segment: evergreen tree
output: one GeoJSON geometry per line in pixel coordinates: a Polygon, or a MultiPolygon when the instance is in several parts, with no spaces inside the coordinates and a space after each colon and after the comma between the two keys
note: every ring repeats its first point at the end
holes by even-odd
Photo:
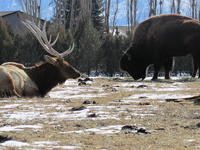
{"type": "Polygon", "coordinates": [[[92,0],[92,6],[93,4],[92,13],[92,21],[95,29],[96,28],[98,31],[102,31],[103,29],[103,16],[101,15],[103,10],[102,9],[103,3],[102,5],[102,0],[92,0]]]}
{"type": "Polygon", "coordinates": [[[28,31],[24,34],[16,34],[14,38],[14,48],[16,52],[15,55],[15,61],[24,64],[26,66],[30,66],[34,65],[38,62],[42,60],[43,60],[43,55],[45,52],[45,51],[36,38],[32,33],[28,31]]]}
{"type": "Polygon", "coordinates": [[[115,46],[115,43],[113,35],[110,33],[108,33],[108,35],[107,33],[103,42],[102,49],[102,55],[101,53],[102,57],[101,66],[104,73],[109,76],[113,76],[116,70],[116,67],[115,67],[117,63],[117,58],[115,46]]]}
{"type": "Polygon", "coordinates": [[[14,35],[12,30],[8,24],[3,21],[1,17],[0,18],[0,64],[4,62],[11,61],[13,61],[13,58],[15,51],[14,52],[13,38],[14,35]]]}
{"type": "Polygon", "coordinates": [[[55,27],[55,25],[51,25],[49,28],[48,32],[49,36],[51,33],[52,37],[52,40],[53,38],[54,40],[59,32],[59,37],[55,45],[53,46],[55,50],[59,52],[60,53],[61,53],[67,50],[70,46],[72,47],[74,43],[75,48],[74,46],[74,51],[69,55],[65,58],[70,64],[76,68],[78,62],[76,58],[76,57],[78,54],[78,52],[76,48],[76,42],[71,33],[70,30],[65,31],[65,28],[63,24],[59,24],[58,28],[55,27]]]}
{"type": "Polygon", "coordinates": [[[85,26],[84,30],[79,42],[79,46],[80,54],[78,59],[80,60],[79,63],[79,71],[84,72],[86,72],[89,76],[92,70],[93,69],[97,68],[96,60],[98,56],[96,56],[96,55],[100,49],[101,45],[101,41],[100,39],[101,35],[100,35],[99,31],[98,31],[94,28],[90,19],[89,19],[85,26]]]}

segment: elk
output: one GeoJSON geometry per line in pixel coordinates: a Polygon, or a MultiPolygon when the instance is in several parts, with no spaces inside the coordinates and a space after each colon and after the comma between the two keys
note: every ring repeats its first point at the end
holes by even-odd
{"type": "Polygon", "coordinates": [[[56,57],[51,57],[47,55],[44,56],[46,62],[43,62],[35,66],[30,67],[26,67],[22,64],[13,62],[7,62],[0,65],[0,97],[9,97],[13,96],[22,97],[43,97],[53,88],[59,84],[64,83],[67,79],[71,78],[75,79],[79,77],[80,73],[67,62],[64,59],[64,57],[70,54],[74,50],[74,45],[64,52],[60,53],[53,49],[53,45],[55,44],[59,36],[59,32],[54,42],[51,43],[51,35],[48,41],[46,31],[46,19],[43,26],[42,32],[39,27],[40,25],[36,26],[34,22],[31,22],[25,19],[25,22],[22,22],[35,36],[38,40],[42,46],[47,52],[56,57]]]}

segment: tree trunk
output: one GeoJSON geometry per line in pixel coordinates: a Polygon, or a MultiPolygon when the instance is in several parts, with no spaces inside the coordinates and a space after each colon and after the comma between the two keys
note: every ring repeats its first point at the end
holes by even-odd
{"type": "Polygon", "coordinates": [[[138,0],[134,0],[134,26],[138,25],[137,24],[136,16],[137,12],[137,6],[138,0]]]}
{"type": "Polygon", "coordinates": [[[113,24],[113,31],[112,31],[114,34],[114,31],[116,23],[115,20],[116,22],[116,18],[118,10],[118,0],[117,0],[116,4],[116,8],[114,13],[113,24]]]}
{"type": "Polygon", "coordinates": [[[107,0],[103,3],[106,3],[104,4],[105,12],[105,24],[106,32],[109,33],[109,22],[110,10],[110,6],[111,0],[107,0]]]}
{"type": "Polygon", "coordinates": [[[40,20],[41,14],[41,0],[18,0],[19,3],[23,11],[23,12],[27,13],[26,19],[32,20],[32,18],[35,22],[36,21],[38,17],[40,20]]]}

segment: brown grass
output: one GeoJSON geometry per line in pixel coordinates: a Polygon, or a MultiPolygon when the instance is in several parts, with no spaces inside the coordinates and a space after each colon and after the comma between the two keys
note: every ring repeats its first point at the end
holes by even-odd
{"type": "MultiPolygon", "coordinates": [[[[21,142],[26,142],[31,145],[23,148],[32,149],[68,149],[61,146],[79,146],[75,149],[83,149],[87,150],[100,149],[150,149],[196,149],[200,148],[200,129],[197,125],[200,121],[200,106],[196,105],[191,101],[187,101],[180,99],[183,102],[165,102],[166,97],[160,98],[149,98],[151,94],[162,95],[170,94],[176,98],[178,94],[183,97],[199,95],[200,84],[198,79],[191,82],[185,81],[170,81],[160,80],[156,82],[148,81],[143,81],[135,82],[129,78],[125,79],[117,78],[95,78],[93,84],[79,87],[81,92],[77,94],[71,93],[67,93],[61,98],[44,98],[22,99],[12,98],[0,100],[0,127],[24,125],[39,125],[43,128],[36,129],[32,128],[26,128],[21,131],[8,131],[6,132],[0,131],[0,135],[10,137],[14,140],[21,142]],[[145,127],[150,134],[138,134],[134,131],[117,129],[114,125],[118,125],[122,127],[124,125],[136,125],[138,128],[145,127]],[[65,96],[88,94],[98,95],[103,93],[107,95],[89,98],[82,97],[76,98],[69,98],[65,96]],[[71,111],[71,107],[84,106],[89,109],[84,116],[74,116],[87,110],[77,111],[71,111]],[[24,112],[28,113],[33,112],[33,117],[18,119],[10,116],[24,112]],[[111,133],[99,134],[104,131],[99,132],[89,129],[94,128],[107,130],[110,125],[110,130],[113,129],[116,133],[111,133]],[[53,143],[45,144],[39,147],[33,143],[39,141],[48,141],[53,143]],[[92,104],[86,105],[82,104],[85,100],[94,101],[98,104],[92,104]],[[86,116],[91,113],[95,113],[97,117],[91,118],[86,116]],[[138,89],[137,85],[147,85],[147,88],[138,89]],[[146,95],[146,98],[139,98],[140,95],[146,95]],[[13,104],[20,104],[12,107],[7,107],[13,104]],[[127,99],[131,96],[135,96],[137,98],[127,99]],[[116,89],[116,92],[112,91],[112,87],[116,89]],[[145,105],[145,103],[150,103],[150,105],[145,105]],[[127,103],[126,100],[132,100],[127,103]],[[67,102],[68,99],[72,102],[67,102]],[[105,87],[102,85],[109,85],[105,87]],[[106,90],[107,87],[111,88],[106,90]]],[[[69,85],[61,85],[57,88],[53,89],[52,92],[63,91],[68,87],[77,88],[78,83],[69,85]]],[[[2,146],[0,142],[0,149],[20,149],[20,147],[10,147],[2,146]]]]}

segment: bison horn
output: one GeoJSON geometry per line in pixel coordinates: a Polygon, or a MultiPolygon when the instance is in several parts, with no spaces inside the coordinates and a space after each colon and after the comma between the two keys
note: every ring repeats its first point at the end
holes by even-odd
{"type": "Polygon", "coordinates": [[[126,52],[127,51],[122,51],[128,58],[128,60],[131,60],[131,55],[126,52]]]}

